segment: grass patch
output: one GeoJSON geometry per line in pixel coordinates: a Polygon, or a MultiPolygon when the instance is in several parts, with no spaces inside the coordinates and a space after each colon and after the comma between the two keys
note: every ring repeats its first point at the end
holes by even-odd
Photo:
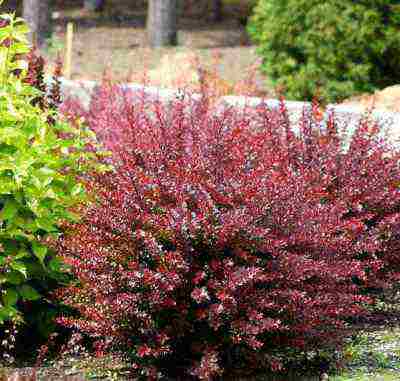
{"type": "Polygon", "coordinates": [[[337,381],[395,381],[399,380],[400,368],[400,327],[381,329],[373,331],[364,332],[348,343],[343,354],[343,358],[345,365],[343,371],[336,375],[331,375],[330,380],[337,381]]]}

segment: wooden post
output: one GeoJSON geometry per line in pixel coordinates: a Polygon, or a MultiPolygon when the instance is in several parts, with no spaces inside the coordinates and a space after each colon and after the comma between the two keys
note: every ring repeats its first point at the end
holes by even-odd
{"type": "Polygon", "coordinates": [[[74,23],[70,22],[67,24],[66,43],[66,51],[65,55],[64,70],[65,76],[68,80],[69,79],[71,78],[72,70],[72,54],[73,34],[73,24],[74,23]]]}
{"type": "Polygon", "coordinates": [[[85,0],[84,3],[84,8],[89,11],[101,12],[104,10],[105,4],[105,0],[85,0]]]}

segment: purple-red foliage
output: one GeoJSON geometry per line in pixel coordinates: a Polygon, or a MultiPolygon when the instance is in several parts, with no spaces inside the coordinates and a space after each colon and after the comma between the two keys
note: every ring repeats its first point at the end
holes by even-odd
{"type": "Polygon", "coordinates": [[[48,109],[48,102],[46,96],[46,90],[47,88],[44,79],[44,69],[45,61],[43,57],[39,55],[35,47],[30,50],[24,58],[28,61],[28,70],[26,76],[23,81],[41,91],[43,95],[41,95],[32,100],[32,105],[38,105],[42,110],[48,109]]]}
{"type": "Polygon", "coordinates": [[[49,95],[49,103],[50,107],[54,109],[58,109],[62,102],[61,95],[61,84],[60,79],[62,76],[63,65],[62,60],[60,55],[58,55],[56,60],[52,78],[53,82],[53,86],[52,84],[49,95]]]}
{"type": "MultiPolygon", "coordinates": [[[[45,73],[44,69],[45,65],[45,60],[39,53],[35,46],[23,57],[28,63],[28,69],[24,81],[26,83],[41,91],[41,94],[36,97],[32,100],[32,105],[37,105],[43,110],[57,110],[61,103],[61,86],[60,79],[62,75],[62,62],[59,56],[57,59],[52,78],[53,83],[50,88],[45,82],[45,73]]],[[[49,116],[47,121],[53,125],[55,121],[53,116],[49,116]]],[[[19,75],[20,71],[19,69],[15,70],[15,74],[19,75]]]]}
{"type": "MultiPolygon", "coordinates": [[[[28,69],[26,75],[23,80],[24,82],[41,91],[42,94],[36,97],[32,101],[32,105],[38,105],[43,110],[53,109],[54,110],[58,108],[61,103],[61,92],[59,79],[62,74],[62,60],[58,57],[52,79],[54,83],[49,89],[45,82],[44,74],[45,60],[39,53],[36,47],[34,45],[27,54],[23,55],[23,57],[18,56],[15,58],[22,58],[28,62],[28,69]],[[49,90],[49,94],[47,94],[48,90],[49,90]]],[[[1,18],[0,23],[0,29],[9,25],[9,21],[1,18]]],[[[3,46],[9,46],[11,43],[10,39],[6,39],[2,43],[3,46]]],[[[21,73],[21,69],[14,70],[14,75],[19,76],[21,73]]],[[[49,115],[49,123],[54,123],[54,118],[49,115]]]]}
{"type": "MultiPolygon", "coordinates": [[[[400,183],[399,155],[378,137],[379,128],[366,120],[362,121],[352,138],[348,149],[344,151],[333,114],[323,130],[318,112],[304,113],[299,137],[292,133],[283,102],[279,113],[263,107],[244,114],[228,110],[219,116],[212,115],[205,102],[186,103],[177,100],[166,109],[155,103],[151,107],[145,102],[134,105],[120,100],[115,87],[103,86],[98,91],[85,118],[113,155],[115,172],[95,178],[89,187],[99,196],[99,201],[87,210],[83,223],[69,229],[57,247],[79,282],[59,292],[63,301],[80,312],[81,318],[60,318],[61,322],[95,338],[98,352],[122,349],[131,355],[136,369],[150,379],[156,379],[159,371],[178,377],[208,380],[239,365],[255,368],[267,363],[274,371],[282,367],[280,355],[290,348],[299,351],[317,350],[340,345],[349,318],[363,315],[372,298],[368,291],[389,287],[399,276],[400,183]]],[[[70,103],[71,115],[78,109],[70,103]]]]}

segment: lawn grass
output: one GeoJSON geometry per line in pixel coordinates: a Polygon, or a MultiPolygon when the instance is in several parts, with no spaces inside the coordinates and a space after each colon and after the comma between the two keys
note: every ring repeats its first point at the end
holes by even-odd
{"type": "Polygon", "coordinates": [[[363,371],[351,373],[346,373],[342,375],[338,376],[334,376],[329,378],[330,381],[398,381],[400,376],[398,372],[384,371],[375,372],[371,373],[367,373],[363,371]]]}
{"type": "Polygon", "coordinates": [[[329,381],[396,381],[400,380],[400,327],[394,328],[382,328],[365,332],[360,334],[347,345],[343,354],[345,361],[345,367],[339,374],[330,376],[329,381]]]}

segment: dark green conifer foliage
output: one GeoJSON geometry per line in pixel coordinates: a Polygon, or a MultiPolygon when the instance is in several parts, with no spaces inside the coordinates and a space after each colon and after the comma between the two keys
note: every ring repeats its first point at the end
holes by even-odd
{"type": "Polygon", "coordinates": [[[310,100],[317,91],[325,101],[337,101],[357,93],[373,91],[400,82],[400,5],[399,0],[259,0],[248,26],[249,33],[254,42],[258,44],[258,54],[263,58],[263,70],[276,86],[282,87],[288,99],[310,100]]]}

